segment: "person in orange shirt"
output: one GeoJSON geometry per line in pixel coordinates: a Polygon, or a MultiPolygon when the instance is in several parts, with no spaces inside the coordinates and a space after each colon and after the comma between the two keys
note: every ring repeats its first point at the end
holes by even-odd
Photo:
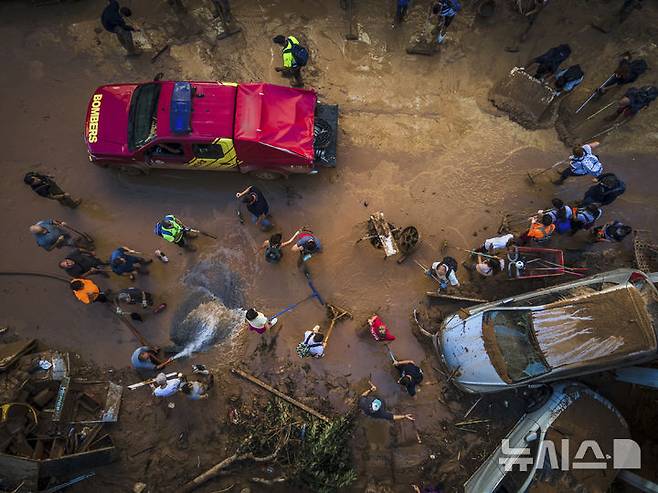
{"type": "Polygon", "coordinates": [[[107,302],[107,297],[92,280],[87,279],[77,278],[70,281],[70,287],[78,300],[85,304],[90,304],[96,302],[107,302]]]}
{"type": "Polygon", "coordinates": [[[527,245],[532,240],[538,243],[546,242],[550,238],[556,227],[553,223],[553,219],[551,215],[547,214],[544,214],[539,221],[535,216],[531,218],[530,228],[519,237],[519,245],[527,245]]]}

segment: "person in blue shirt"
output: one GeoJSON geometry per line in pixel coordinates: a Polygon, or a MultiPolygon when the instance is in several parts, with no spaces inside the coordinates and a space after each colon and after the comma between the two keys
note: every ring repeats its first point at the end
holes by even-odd
{"type": "Polygon", "coordinates": [[[118,275],[127,275],[134,280],[136,274],[140,272],[147,275],[148,273],[144,266],[149,264],[153,261],[132,254],[138,254],[140,253],[127,247],[123,246],[113,250],[110,259],[110,265],[113,272],[118,275]]]}
{"type": "Polygon", "coordinates": [[[577,146],[573,148],[570,158],[570,166],[565,169],[561,174],[559,179],[553,183],[560,186],[567,178],[574,176],[582,176],[591,175],[598,178],[603,172],[603,166],[598,157],[592,151],[601,144],[595,141],[581,146],[577,146]]]}
{"type": "Polygon", "coordinates": [[[570,92],[584,80],[584,73],[579,65],[574,65],[566,69],[561,69],[556,72],[555,77],[555,85],[558,96],[564,92],[570,92]]]}
{"type": "Polygon", "coordinates": [[[141,346],[134,351],[131,357],[131,365],[137,370],[155,370],[156,368],[161,362],[157,356],[157,352],[153,349],[147,346],[141,346]]]}
{"type": "Polygon", "coordinates": [[[572,222],[573,212],[572,208],[567,205],[559,198],[554,198],[552,201],[552,209],[544,211],[537,211],[540,213],[544,213],[550,216],[555,226],[555,231],[559,234],[563,234],[571,232],[572,228],[572,222]]]}
{"type": "Polygon", "coordinates": [[[73,246],[73,242],[69,234],[59,227],[67,224],[52,219],[42,220],[31,226],[29,229],[34,236],[38,246],[48,251],[65,246],[73,246]]]}
{"type": "Polygon", "coordinates": [[[301,228],[300,230],[296,231],[290,239],[281,244],[281,249],[294,242],[295,242],[291,249],[294,252],[299,252],[300,256],[298,265],[301,265],[309,260],[313,255],[322,251],[322,246],[318,237],[314,235],[311,231],[301,228]]]}
{"type": "Polygon", "coordinates": [[[440,27],[436,42],[441,45],[445,39],[447,29],[454,19],[457,14],[461,9],[461,3],[457,0],[437,0],[432,7],[432,12],[436,13],[438,8],[439,22],[440,27]]]}

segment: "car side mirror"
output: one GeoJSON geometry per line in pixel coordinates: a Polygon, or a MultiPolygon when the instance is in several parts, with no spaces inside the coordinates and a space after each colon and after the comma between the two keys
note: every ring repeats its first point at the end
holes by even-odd
{"type": "Polygon", "coordinates": [[[164,73],[163,72],[160,72],[156,73],[153,79],[153,81],[159,81],[164,77],[164,73]]]}

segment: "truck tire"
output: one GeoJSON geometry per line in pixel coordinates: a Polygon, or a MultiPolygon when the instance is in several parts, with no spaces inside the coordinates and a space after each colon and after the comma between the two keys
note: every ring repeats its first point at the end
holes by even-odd
{"type": "Polygon", "coordinates": [[[259,170],[255,171],[250,171],[250,175],[257,179],[267,181],[271,181],[283,178],[283,174],[275,171],[267,170],[259,170]]]}

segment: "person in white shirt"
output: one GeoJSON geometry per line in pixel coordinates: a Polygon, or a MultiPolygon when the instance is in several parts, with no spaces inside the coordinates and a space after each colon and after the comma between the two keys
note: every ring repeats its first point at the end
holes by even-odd
{"type": "Polygon", "coordinates": [[[426,273],[429,277],[432,277],[439,281],[439,290],[447,290],[448,285],[455,286],[459,286],[460,284],[458,278],[456,277],[457,263],[455,259],[448,256],[439,261],[433,263],[431,267],[426,273]]]}
{"type": "Polygon", "coordinates": [[[490,238],[485,240],[483,244],[480,248],[475,250],[484,253],[493,254],[500,250],[505,249],[509,249],[515,245],[514,235],[510,233],[502,236],[490,238]]]}
{"type": "Polygon", "coordinates": [[[250,330],[257,332],[258,334],[262,334],[276,324],[278,320],[277,318],[273,318],[270,320],[262,313],[250,307],[245,316],[250,330]]]}
{"type": "Polygon", "coordinates": [[[305,331],[303,341],[297,346],[297,353],[302,357],[311,356],[317,358],[324,357],[324,335],[319,332],[321,326],[317,325],[311,330],[305,331]]]}
{"type": "Polygon", "coordinates": [[[478,255],[477,262],[475,266],[475,270],[481,275],[485,277],[489,277],[499,273],[505,268],[505,261],[504,259],[485,257],[478,255]]]}
{"type": "Polygon", "coordinates": [[[159,373],[155,379],[156,386],[153,391],[153,395],[156,397],[169,397],[177,393],[180,389],[182,383],[181,374],[174,378],[168,380],[164,373],[159,373]]]}

